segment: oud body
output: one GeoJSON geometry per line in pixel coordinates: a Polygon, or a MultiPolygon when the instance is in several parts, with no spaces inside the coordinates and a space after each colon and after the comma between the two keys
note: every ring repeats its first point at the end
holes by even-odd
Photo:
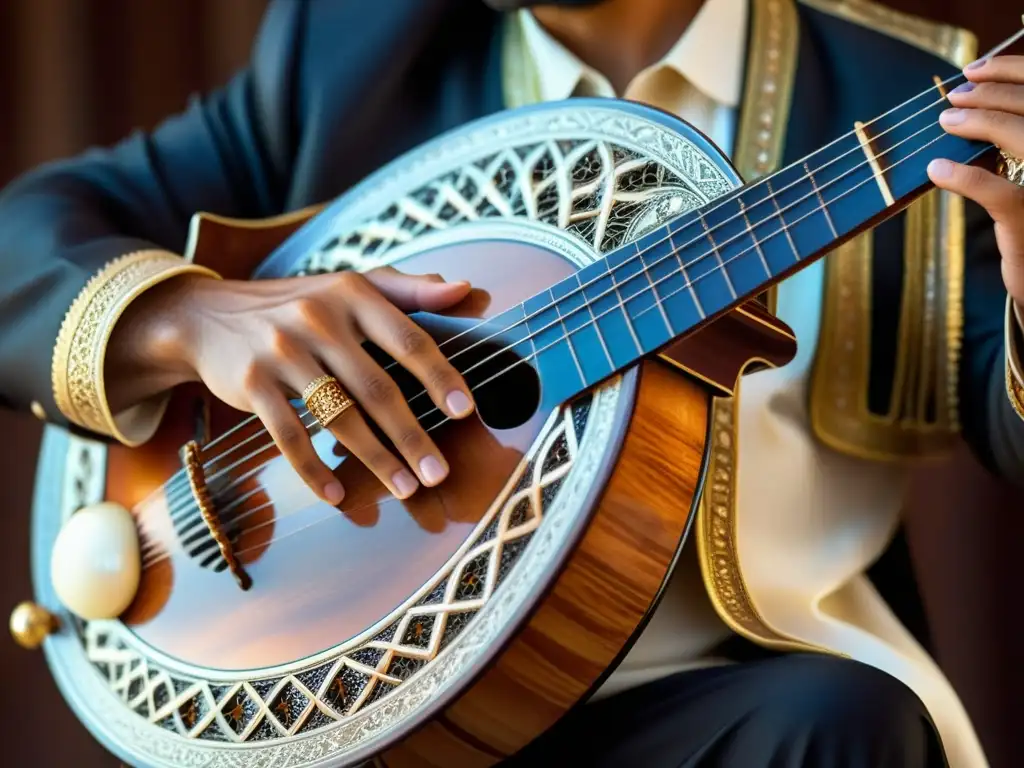
{"type": "MultiPolygon", "coordinates": [[[[711,398],[731,392],[744,368],[787,363],[796,349],[790,330],[750,300],[566,399],[557,396],[582,363],[565,357],[561,368],[504,360],[496,385],[479,388],[475,416],[431,430],[452,469],[443,485],[397,501],[324,431],[313,442],[348,491],[339,509],[318,502],[273,446],[259,423],[221,404],[199,386],[176,392],[159,433],[143,447],[127,449],[48,428],[39,465],[33,522],[35,600],[59,620],[43,646],[62,693],[93,734],[125,762],[141,766],[347,766],[370,760],[392,767],[483,768],[514,754],[591,696],[626,654],[656,606],[697,514],[705,468],[711,398]],[[61,605],[50,581],[51,553],[62,526],[78,511],[106,500],[130,510],[137,522],[145,566],[132,604],[117,618],[83,621],[61,605]],[[240,587],[199,515],[182,470],[181,446],[198,442],[206,484],[248,583],[240,587]]],[[[444,316],[422,320],[443,344],[482,340],[470,331],[685,212],[707,204],[742,184],[726,158],[694,128],[660,111],[621,102],[575,100],[502,113],[446,135],[389,165],[326,208],[261,222],[238,222],[200,214],[193,221],[190,257],[231,277],[264,278],[384,266],[472,282],[473,293],[444,316]]]]}

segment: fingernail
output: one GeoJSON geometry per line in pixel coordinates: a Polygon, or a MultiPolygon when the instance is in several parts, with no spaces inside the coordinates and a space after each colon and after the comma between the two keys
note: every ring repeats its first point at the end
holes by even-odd
{"type": "Polygon", "coordinates": [[[420,469],[423,476],[427,483],[432,485],[441,482],[445,476],[445,472],[440,462],[434,456],[428,456],[421,460],[420,465],[420,469]]]}
{"type": "Polygon", "coordinates": [[[335,506],[341,502],[344,497],[344,490],[342,486],[339,482],[335,481],[327,484],[324,488],[324,496],[328,501],[330,503],[335,506]]]}
{"type": "Polygon", "coordinates": [[[446,404],[450,412],[458,416],[468,413],[472,409],[472,404],[470,400],[463,392],[457,390],[450,393],[446,399],[446,404]]]}
{"type": "Polygon", "coordinates": [[[403,498],[412,495],[417,489],[419,484],[415,477],[407,469],[402,469],[392,477],[392,481],[395,487],[403,498]]]}
{"type": "Polygon", "coordinates": [[[964,94],[972,92],[976,88],[976,84],[972,82],[968,81],[958,86],[949,93],[952,94],[964,94]]]}
{"type": "Polygon", "coordinates": [[[946,125],[958,125],[964,122],[966,118],[966,111],[961,109],[947,109],[940,114],[940,122],[946,125]]]}
{"type": "Polygon", "coordinates": [[[953,167],[950,161],[943,159],[936,159],[929,162],[927,169],[930,177],[934,178],[943,179],[951,176],[953,167]]]}
{"type": "Polygon", "coordinates": [[[980,59],[975,61],[968,65],[965,69],[970,70],[980,69],[986,62],[987,64],[987,59],[980,59]]]}

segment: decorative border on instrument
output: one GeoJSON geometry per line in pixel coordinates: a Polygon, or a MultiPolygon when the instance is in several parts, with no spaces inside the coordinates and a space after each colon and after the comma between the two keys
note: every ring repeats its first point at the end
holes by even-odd
{"type": "MultiPolygon", "coordinates": [[[[633,372],[596,390],[584,416],[577,404],[555,413],[521,468],[529,477],[525,487],[508,486],[509,496],[478,529],[473,545],[438,573],[436,583],[412,599],[375,637],[357,638],[316,657],[272,670],[225,675],[161,658],[116,623],[89,623],[80,634],[65,630],[47,641],[50,666],[66,697],[97,737],[126,759],[151,765],[262,766],[307,766],[366,757],[419,724],[486,665],[531,607],[531,599],[548,583],[584,525],[601,476],[618,447],[617,431],[632,404],[633,372]],[[472,562],[487,551],[487,576],[506,565],[497,551],[508,542],[521,545],[497,592],[490,588],[485,600],[464,599],[472,562]],[[330,697],[347,696],[344,673],[354,669],[371,681],[339,714],[330,697]],[[513,501],[520,491],[536,500],[545,495],[546,509],[520,516],[513,501]],[[464,616],[469,605],[476,610],[474,621],[462,621],[457,637],[442,646],[449,616],[464,616]],[[388,674],[394,659],[418,661],[401,676],[388,674]],[[548,464],[561,445],[571,455],[548,464]],[[171,731],[150,722],[157,712],[171,731]],[[232,712],[242,718],[242,729],[231,726],[232,712]],[[431,627],[416,624],[417,617],[430,617],[431,627]],[[207,740],[212,728],[223,738],[207,740]],[[258,736],[265,723],[270,734],[258,736]]],[[[698,137],[682,142],[667,117],[638,106],[608,106],[600,100],[577,100],[571,105],[544,105],[480,124],[425,148],[398,168],[390,167],[363,183],[264,265],[258,275],[368,268],[395,261],[423,237],[436,244],[481,225],[498,238],[512,226],[531,229],[570,260],[589,259],[689,206],[705,202],[732,188],[732,181],[704,155],[714,151],[698,137]]],[[[43,604],[55,604],[47,573],[49,548],[61,519],[82,504],[100,500],[102,488],[82,486],[59,501],[43,482],[49,468],[77,488],[79,473],[91,462],[102,461],[104,448],[52,430],[47,433],[36,505],[37,591],[43,604]]]]}
{"type": "MultiPolygon", "coordinates": [[[[411,188],[430,188],[430,202],[396,206],[385,221],[389,225],[407,215],[433,214],[451,202],[452,178],[436,178],[436,168],[462,160],[465,173],[458,181],[475,183],[478,191],[472,203],[489,202],[506,222],[514,218],[529,223],[531,219],[567,232],[588,249],[600,253],[619,243],[606,239],[613,233],[623,236],[623,229],[596,226],[598,219],[590,213],[574,214],[573,205],[602,191],[596,182],[575,191],[557,187],[561,182],[536,184],[525,174],[538,155],[523,156],[511,149],[494,152],[496,139],[506,146],[533,146],[538,153],[548,148],[568,161],[575,155],[563,151],[563,144],[586,137],[606,161],[615,161],[614,149],[632,151],[642,158],[655,161],[675,179],[659,178],[664,200],[690,196],[694,205],[708,202],[733,189],[733,184],[707,157],[716,150],[700,136],[692,136],[693,146],[651,118],[652,111],[642,105],[616,101],[611,107],[602,99],[575,98],[567,102],[519,107],[515,120],[502,123],[499,138],[491,125],[429,143],[399,170],[386,166],[326,209],[319,218],[320,223],[335,217],[368,221],[380,214],[380,197],[401,200],[411,188]],[[525,208],[518,211],[496,194],[489,173],[516,173],[525,208]],[[561,195],[561,204],[549,211],[536,206],[540,197],[549,192],[561,195]]],[[[365,238],[377,239],[383,245],[372,254],[376,258],[408,244],[378,220],[370,227],[352,233],[347,242],[331,238],[325,243],[315,221],[264,262],[253,276],[257,278],[279,276],[291,271],[293,264],[312,272],[329,270],[346,259],[350,247],[365,249],[365,238]]],[[[457,205],[458,214],[446,223],[433,216],[422,216],[421,226],[414,234],[420,237],[424,231],[442,232],[456,225],[485,219],[478,211],[457,205]]],[[[632,170],[637,166],[625,158],[624,168],[615,174],[632,170]]],[[[630,196],[623,194],[617,204],[630,204],[630,196]]],[[[679,214],[686,208],[676,208],[662,213],[679,214]]],[[[675,119],[664,114],[664,123],[675,119]]]]}

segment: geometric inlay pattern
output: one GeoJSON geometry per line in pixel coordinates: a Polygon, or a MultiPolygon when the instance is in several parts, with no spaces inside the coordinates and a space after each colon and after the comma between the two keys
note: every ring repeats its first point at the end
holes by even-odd
{"type": "Polygon", "coordinates": [[[391,204],[377,216],[355,226],[347,233],[335,233],[297,265],[296,274],[320,273],[352,268],[366,269],[384,262],[390,250],[424,235],[484,219],[523,219],[548,224],[579,238],[597,253],[605,253],[621,244],[649,222],[653,226],[672,214],[696,207],[721,186],[720,174],[708,167],[699,195],[660,162],[604,140],[550,140],[533,144],[507,147],[475,162],[468,163],[433,180],[391,204]],[[662,206],[651,205],[658,198],[662,206]]]}

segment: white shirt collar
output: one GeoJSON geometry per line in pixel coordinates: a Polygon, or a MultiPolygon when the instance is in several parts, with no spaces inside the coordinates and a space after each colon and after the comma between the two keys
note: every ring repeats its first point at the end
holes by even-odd
{"type": "MultiPolygon", "coordinates": [[[[745,58],[748,7],[748,0],[706,0],[687,30],[661,60],[637,75],[636,80],[657,69],[668,68],[674,70],[707,96],[724,106],[735,107],[740,104],[745,58]]],[[[533,59],[541,97],[544,101],[569,98],[584,78],[601,83],[610,91],[606,78],[584,63],[543,28],[527,8],[518,12],[527,54],[533,59]]]]}

